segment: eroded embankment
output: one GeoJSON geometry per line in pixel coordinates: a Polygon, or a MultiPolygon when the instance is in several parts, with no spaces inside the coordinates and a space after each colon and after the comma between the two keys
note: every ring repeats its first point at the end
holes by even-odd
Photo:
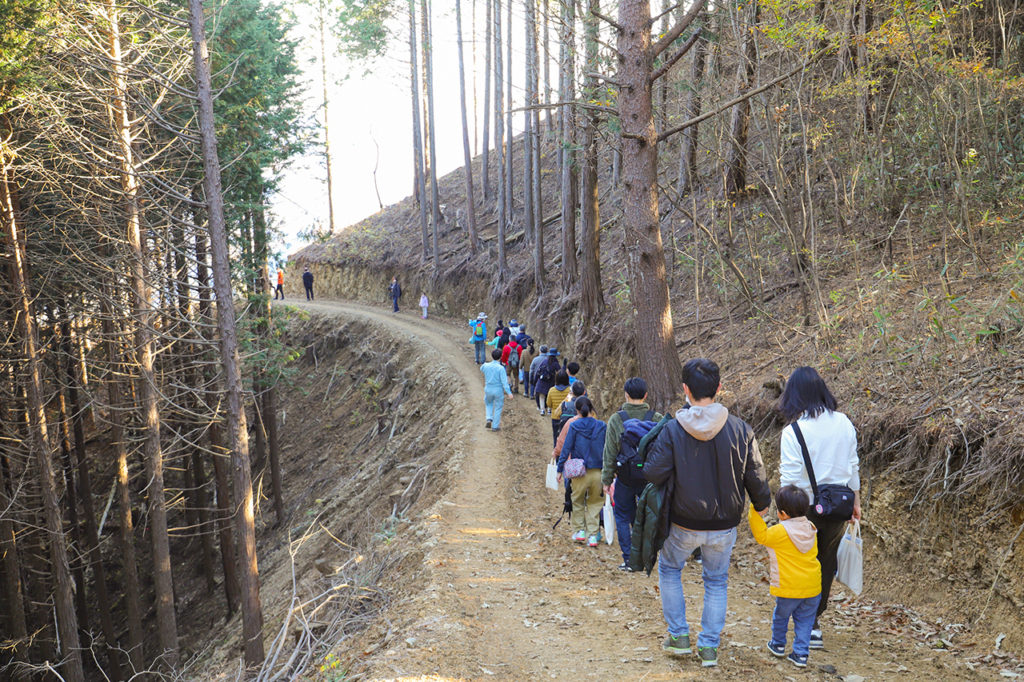
{"type": "MultiPolygon", "coordinates": [[[[284,527],[258,529],[262,597],[268,657],[277,670],[287,665],[293,675],[305,666],[312,675],[323,665],[336,672],[357,670],[360,657],[370,652],[352,642],[419,579],[422,555],[416,545],[391,542],[445,492],[462,456],[455,422],[466,406],[454,373],[421,339],[407,336],[358,315],[314,317],[295,315],[286,332],[286,342],[301,351],[301,357],[290,366],[290,383],[280,398],[281,444],[288,520],[284,527]]],[[[239,641],[213,641],[214,648],[191,668],[209,679],[229,675],[240,654],[239,641]]],[[[220,631],[231,634],[241,629],[229,626],[220,631]]],[[[269,510],[260,518],[273,519],[269,510]]]]}

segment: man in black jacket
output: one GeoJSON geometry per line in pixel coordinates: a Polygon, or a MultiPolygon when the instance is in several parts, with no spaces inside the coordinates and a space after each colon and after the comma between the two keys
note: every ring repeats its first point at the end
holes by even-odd
{"type": "Polygon", "coordinates": [[[673,655],[691,654],[691,648],[681,576],[686,559],[696,547],[702,549],[705,596],[698,645],[698,655],[704,668],[717,665],[717,652],[726,616],[728,571],[731,552],[737,536],[737,527],[746,510],[746,493],[759,513],[766,513],[772,499],[762,460],[751,426],[713,400],[721,385],[718,365],[708,359],[693,359],[683,367],[684,392],[689,404],[677,412],[675,420],[666,424],[651,447],[643,471],[647,480],[657,485],[673,480],[674,490],[670,504],[671,527],[658,560],[659,585],[668,634],[662,649],[673,655]]]}

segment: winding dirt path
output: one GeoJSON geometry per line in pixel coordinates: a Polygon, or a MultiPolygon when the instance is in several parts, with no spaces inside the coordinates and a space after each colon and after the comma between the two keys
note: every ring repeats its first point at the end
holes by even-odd
{"type": "MultiPolygon", "coordinates": [[[[387,612],[393,630],[387,644],[369,660],[369,679],[476,679],[517,680],[536,679],[657,680],[701,678],[738,680],[863,679],[915,679],[958,680],[999,678],[998,670],[970,662],[971,650],[940,650],[922,631],[942,631],[898,606],[836,600],[825,619],[826,650],[813,653],[806,671],[771,656],[764,648],[773,601],[768,592],[763,551],[754,544],[744,523],[731,561],[729,610],[717,669],[701,669],[696,658],[671,659],[659,649],[665,629],[657,593],[657,575],[620,573],[616,568],[621,559],[617,544],[594,549],[570,543],[567,521],[551,530],[561,508],[562,495],[544,489],[543,470],[551,449],[550,425],[521,394],[508,398],[500,434],[484,429],[482,378],[467,342],[469,331],[438,320],[421,321],[417,311],[392,314],[389,310],[333,301],[297,304],[318,315],[362,318],[402,336],[421,340],[460,377],[466,426],[453,433],[452,450],[465,452],[459,476],[421,524],[427,586],[387,612]]],[[[699,566],[690,565],[683,572],[692,633],[698,632],[702,590],[699,566]]]]}

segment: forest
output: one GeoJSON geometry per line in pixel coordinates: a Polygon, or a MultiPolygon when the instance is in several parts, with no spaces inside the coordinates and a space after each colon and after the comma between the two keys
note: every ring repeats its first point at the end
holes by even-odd
{"type": "MultiPolygon", "coordinates": [[[[646,0],[320,0],[304,8],[318,37],[319,70],[310,79],[297,56],[296,15],[280,3],[245,0],[171,4],[149,0],[12,0],[0,5],[0,256],[7,271],[0,320],[0,676],[18,679],[203,678],[203,628],[179,626],[190,614],[177,590],[194,573],[205,603],[240,636],[234,662],[243,678],[301,679],[334,645],[317,639],[296,655],[265,621],[259,567],[263,541],[289,530],[290,494],[305,484],[282,473],[280,396],[291,384],[300,351],[285,331],[291,313],[271,304],[272,198],[291,161],[307,153],[323,158],[331,223],[289,265],[311,265],[327,296],[358,298],[399,270],[431,293],[441,315],[503,305],[585,358],[608,358],[608,377],[632,370],[648,378],[659,409],[679,398],[682,355],[731,338],[727,361],[762,368],[790,355],[821,365],[848,390],[871,468],[908,499],[892,505],[932,505],[928,520],[986,500],[970,532],[993,532],[996,562],[972,571],[991,595],[1012,608],[1024,598],[1014,546],[1023,529],[1024,431],[1010,418],[1023,407],[1024,287],[1024,8],[1011,0],[706,0],[652,5],[646,0]],[[328,52],[369,68],[387,55],[407,66],[413,147],[410,199],[348,229],[335,224],[331,148],[346,132],[328,128],[328,52]],[[438,174],[432,26],[455,15],[464,168],[444,178],[438,174]],[[314,116],[297,104],[305,91],[318,93],[314,116]]],[[[752,369],[737,401],[764,388],[752,369]]]]}

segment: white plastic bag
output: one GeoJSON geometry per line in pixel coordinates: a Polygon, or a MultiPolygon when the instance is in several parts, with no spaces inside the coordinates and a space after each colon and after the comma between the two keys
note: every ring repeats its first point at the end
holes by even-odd
{"type": "Polygon", "coordinates": [[[555,491],[559,490],[557,465],[553,462],[549,461],[547,465],[545,484],[547,488],[555,491]]]}
{"type": "Polygon", "coordinates": [[[863,559],[862,540],[859,521],[855,520],[850,524],[848,524],[839,545],[837,556],[837,579],[851,590],[857,596],[861,595],[863,584],[863,559]]]}
{"type": "Polygon", "coordinates": [[[605,539],[608,545],[613,543],[615,539],[615,529],[616,529],[611,495],[606,494],[604,506],[602,512],[605,531],[605,539]]]}

